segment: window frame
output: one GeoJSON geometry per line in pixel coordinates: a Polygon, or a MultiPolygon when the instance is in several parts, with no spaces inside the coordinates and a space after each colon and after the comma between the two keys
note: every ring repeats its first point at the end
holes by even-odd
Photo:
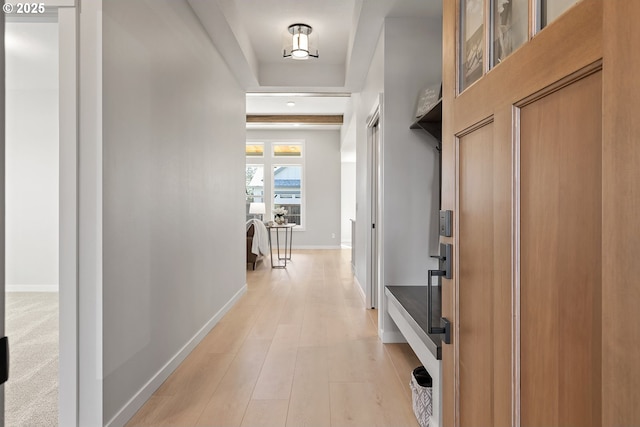
{"type": "Polygon", "coordinates": [[[264,169],[263,175],[265,210],[266,212],[263,217],[264,222],[273,220],[273,210],[275,205],[274,200],[275,196],[274,167],[279,166],[292,166],[296,165],[301,167],[301,176],[300,195],[301,199],[300,208],[300,225],[295,226],[292,230],[297,231],[306,231],[306,201],[307,197],[306,192],[306,141],[300,137],[295,139],[246,139],[246,145],[259,144],[263,144],[265,154],[263,157],[253,156],[245,156],[245,166],[262,166],[264,169]],[[274,150],[273,148],[275,144],[279,144],[292,145],[297,144],[301,145],[301,156],[274,156],[274,150]],[[265,153],[271,153],[270,157],[265,153]]]}
{"type": "Polygon", "coordinates": [[[270,146],[271,155],[272,159],[299,159],[304,158],[304,148],[305,150],[304,144],[298,141],[274,141],[270,143],[271,147],[270,146]],[[275,148],[279,145],[287,146],[300,145],[301,149],[300,150],[300,155],[292,156],[280,155],[276,155],[275,148]]]}
{"type": "MultiPolygon", "coordinates": [[[[304,228],[305,222],[305,203],[306,199],[305,190],[305,185],[304,166],[301,162],[295,163],[286,163],[282,164],[280,162],[276,164],[272,164],[270,168],[271,174],[271,184],[272,192],[270,200],[271,200],[273,204],[272,209],[275,208],[275,195],[276,197],[275,188],[276,190],[275,181],[275,169],[280,167],[297,166],[301,168],[300,181],[300,224],[294,227],[294,229],[299,229],[304,228]]],[[[295,157],[295,159],[300,159],[300,157],[295,157]]]]}
{"type": "MultiPolygon", "coordinates": [[[[263,201],[266,204],[267,195],[266,185],[264,177],[264,170],[265,166],[264,163],[260,163],[252,162],[251,163],[245,162],[245,172],[248,167],[255,167],[263,169],[263,175],[262,184],[263,193],[260,197],[263,201]]],[[[249,184],[245,183],[245,207],[251,203],[247,201],[248,196],[249,197],[246,191],[249,184]]],[[[251,159],[255,159],[258,157],[247,157],[247,160],[251,159]]],[[[249,218],[248,208],[247,208],[246,217],[249,218]]],[[[266,212],[263,216],[266,216],[266,212]]],[[[266,211],[266,205],[265,206],[266,211]]]]}

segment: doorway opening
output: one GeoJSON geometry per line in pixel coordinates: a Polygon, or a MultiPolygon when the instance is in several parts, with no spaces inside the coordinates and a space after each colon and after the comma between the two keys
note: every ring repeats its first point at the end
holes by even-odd
{"type": "Polygon", "coordinates": [[[6,218],[5,231],[6,335],[10,337],[11,359],[11,374],[5,388],[5,420],[7,425],[58,425],[59,307],[59,85],[59,52],[57,11],[47,13],[30,19],[7,18],[5,25],[5,52],[6,86],[5,91],[6,155],[5,159],[6,177],[5,190],[6,218]]]}

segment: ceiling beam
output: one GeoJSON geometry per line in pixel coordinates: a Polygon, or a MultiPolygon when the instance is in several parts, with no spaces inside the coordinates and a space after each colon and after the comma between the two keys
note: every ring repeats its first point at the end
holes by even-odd
{"type": "Polygon", "coordinates": [[[298,124],[321,125],[339,125],[343,124],[343,115],[246,115],[246,122],[254,124],[256,123],[265,124],[298,124]]]}

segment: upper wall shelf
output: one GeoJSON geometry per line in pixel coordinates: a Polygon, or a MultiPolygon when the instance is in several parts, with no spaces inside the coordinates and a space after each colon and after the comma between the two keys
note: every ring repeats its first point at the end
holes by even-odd
{"type": "Polygon", "coordinates": [[[422,116],[416,119],[409,128],[414,129],[423,129],[435,137],[440,143],[442,139],[442,99],[440,99],[433,107],[422,116]]]}

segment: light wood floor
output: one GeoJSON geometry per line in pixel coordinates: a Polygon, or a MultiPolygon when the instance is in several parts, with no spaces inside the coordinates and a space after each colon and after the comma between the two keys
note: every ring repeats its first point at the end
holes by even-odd
{"type": "Polygon", "coordinates": [[[365,309],[363,299],[350,275],[350,250],[322,250],[318,251],[294,251],[293,260],[284,270],[273,270],[268,263],[260,263],[255,271],[247,271],[248,291],[130,421],[127,426],[396,426],[418,426],[411,408],[410,373],[420,363],[407,344],[382,344],[377,337],[377,311],[365,309]]]}

